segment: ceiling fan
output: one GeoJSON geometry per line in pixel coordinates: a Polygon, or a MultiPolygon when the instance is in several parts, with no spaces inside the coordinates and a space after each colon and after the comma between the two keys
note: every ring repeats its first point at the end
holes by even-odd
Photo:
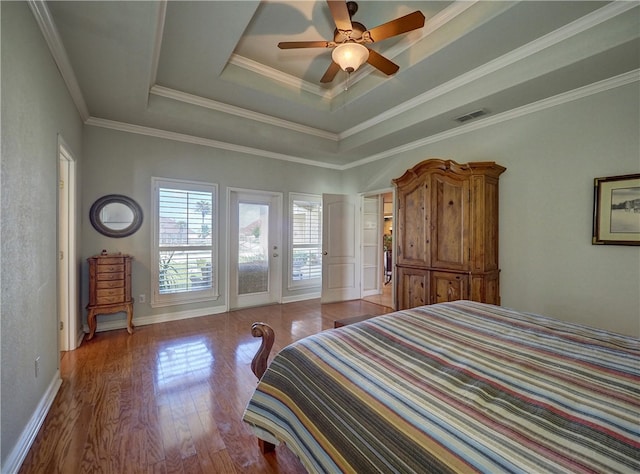
{"type": "Polygon", "coordinates": [[[424,27],[425,16],[419,10],[368,30],[363,24],[350,20],[359,8],[355,1],[333,0],[327,0],[328,5],[336,26],[333,41],[303,41],[281,42],[277,45],[281,49],[312,48],[332,48],[332,62],[321,79],[320,83],[330,83],[341,68],[349,74],[366,62],[388,75],[393,75],[400,67],[374,50],[368,48],[366,45],[424,27]]]}

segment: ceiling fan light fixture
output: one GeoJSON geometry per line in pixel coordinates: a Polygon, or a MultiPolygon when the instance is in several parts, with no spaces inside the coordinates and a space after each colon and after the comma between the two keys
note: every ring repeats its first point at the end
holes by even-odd
{"type": "Polygon", "coordinates": [[[367,61],[369,54],[368,48],[361,44],[353,42],[349,42],[338,45],[332,52],[332,60],[339,65],[341,69],[349,73],[353,72],[358,69],[361,65],[367,61]]]}

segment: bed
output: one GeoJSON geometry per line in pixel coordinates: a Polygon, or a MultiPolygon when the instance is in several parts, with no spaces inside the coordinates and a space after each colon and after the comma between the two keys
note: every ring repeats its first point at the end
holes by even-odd
{"type": "MultiPolygon", "coordinates": [[[[242,418],[267,445],[283,443],[298,456],[309,472],[408,472],[640,472],[640,341],[633,338],[496,306],[468,301],[455,301],[395,312],[334,330],[328,330],[293,343],[280,351],[266,368],[266,357],[254,367],[261,378],[242,418]]],[[[260,324],[253,335],[263,335],[266,326],[260,324]]],[[[267,334],[262,346],[272,343],[274,334],[267,334]]]]}

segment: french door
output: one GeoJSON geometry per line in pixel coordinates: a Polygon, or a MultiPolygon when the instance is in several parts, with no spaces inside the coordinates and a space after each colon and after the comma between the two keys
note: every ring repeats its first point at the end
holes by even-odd
{"type": "Polygon", "coordinates": [[[282,267],[281,260],[282,194],[248,190],[230,189],[228,202],[230,211],[229,232],[229,308],[233,309],[281,302],[282,267]]]}

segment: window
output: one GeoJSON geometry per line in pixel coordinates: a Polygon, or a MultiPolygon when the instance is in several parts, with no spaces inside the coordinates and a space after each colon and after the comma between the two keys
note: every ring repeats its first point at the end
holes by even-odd
{"type": "Polygon", "coordinates": [[[153,178],[154,202],[153,226],[154,236],[152,259],[153,270],[152,293],[152,306],[159,306],[207,300],[217,297],[217,257],[215,247],[217,231],[217,185],[187,181],[153,178]]]}
{"type": "Polygon", "coordinates": [[[321,282],[322,260],[322,201],[321,196],[290,193],[290,220],[291,224],[290,235],[291,243],[290,247],[289,288],[317,285],[321,282]]]}

